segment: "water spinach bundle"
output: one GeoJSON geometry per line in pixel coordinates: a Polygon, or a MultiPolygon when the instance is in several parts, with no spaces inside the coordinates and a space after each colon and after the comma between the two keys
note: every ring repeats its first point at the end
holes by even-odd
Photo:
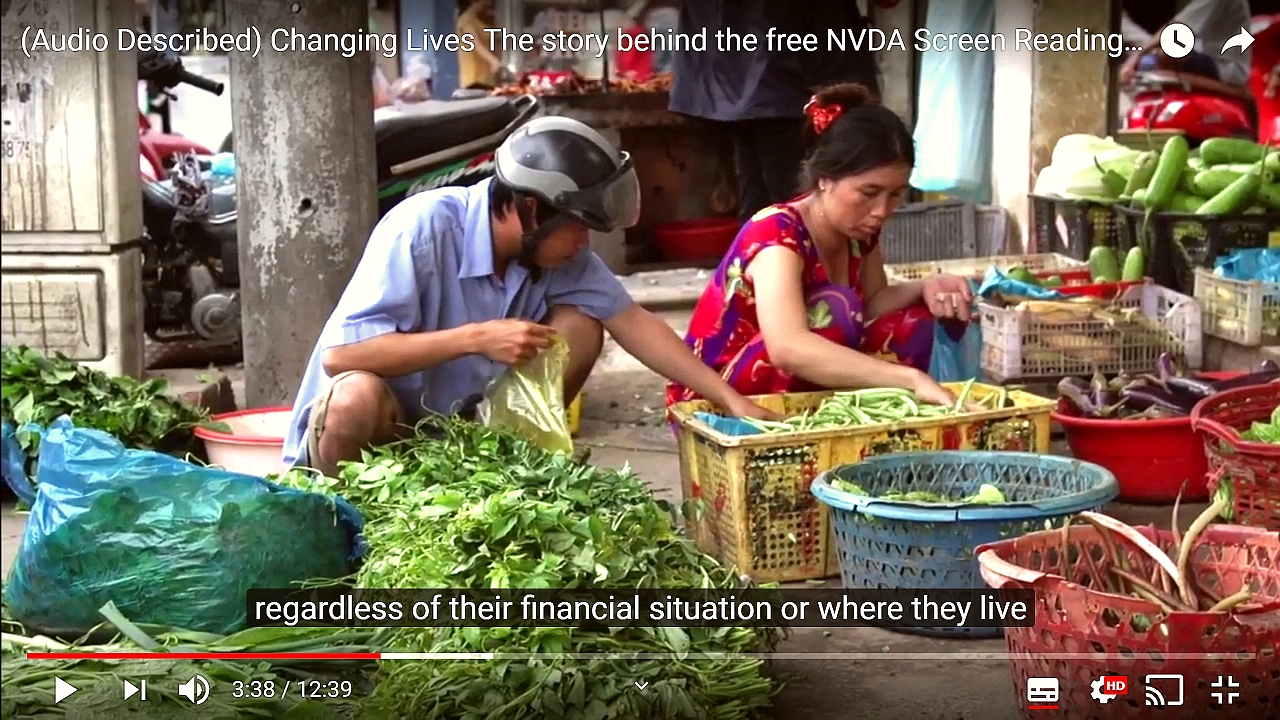
{"type": "MultiPolygon", "coordinates": [[[[160,379],[141,381],[129,377],[115,376],[84,366],[59,354],[49,358],[30,347],[5,347],[0,355],[0,416],[20,429],[26,422],[45,427],[61,415],[69,415],[76,427],[97,429],[115,436],[128,447],[155,450],[177,455],[199,451],[200,447],[193,434],[194,428],[206,420],[206,411],[194,405],[169,395],[167,381],[160,379]]],[[[34,460],[38,455],[38,434],[17,432],[19,442],[30,459],[28,465],[29,476],[34,479],[34,460]]]]}
{"type": "MultiPolygon", "coordinates": [[[[290,473],[281,482],[312,491],[340,493],[363,512],[369,552],[355,584],[372,588],[741,588],[740,580],[678,533],[669,513],[633,473],[593,467],[537,448],[521,439],[463,422],[431,418],[419,426],[416,437],[366,452],[363,462],[347,465],[336,479],[290,473]]],[[[782,637],[779,630],[741,628],[624,628],[596,631],[568,628],[417,628],[394,631],[388,643],[401,652],[494,652],[495,660],[381,663],[366,707],[374,716],[432,718],[750,718],[761,714],[775,687],[761,672],[763,660],[740,653],[770,651],[782,637]]]]}

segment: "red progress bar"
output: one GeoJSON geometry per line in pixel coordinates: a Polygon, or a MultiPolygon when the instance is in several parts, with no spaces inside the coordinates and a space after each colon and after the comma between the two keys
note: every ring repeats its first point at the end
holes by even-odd
{"type": "Polygon", "coordinates": [[[26,657],[30,660],[275,660],[286,661],[309,660],[379,660],[382,653],[374,652],[348,653],[264,653],[242,652],[200,653],[165,652],[114,652],[108,653],[92,652],[68,653],[30,652],[26,657]]]}

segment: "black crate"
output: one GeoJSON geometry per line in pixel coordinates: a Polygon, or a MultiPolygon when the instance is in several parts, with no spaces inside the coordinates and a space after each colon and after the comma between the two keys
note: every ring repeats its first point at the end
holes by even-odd
{"type": "Polygon", "coordinates": [[[1140,242],[1148,254],[1148,273],[1159,284],[1187,295],[1193,294],[1195,267],[1212,268],[1218,257],[1233,250],[1266,248],[1269,244],[1269,234],[1280,230],[1280,213],[1222,216],[1200,216],[1188,213],[1153,213],[1147,221],[1144,210],[1117,206],[1115,213],[1125,237],[1124,242],[1129,245],[1140,242]]]}
{"type": "Polygon", "coordinates": [[[1051,252],[1060,253],[1079,260],[1087,260],[1091,249],[1099,244],[1123,250],[1127,250],[1123,242],[1123,236],[1111,204],[1097,201],[1030,195],[1030,225],[1037,252],[1051,252]]]}

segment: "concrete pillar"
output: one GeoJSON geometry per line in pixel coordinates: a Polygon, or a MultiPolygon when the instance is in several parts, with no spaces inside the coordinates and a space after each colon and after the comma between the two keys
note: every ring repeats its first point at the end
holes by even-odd
{"type": "Polygon", "coordinates": [[[143,368],[141,258],[136,243],[143,234],[137,129],[136,55],[116,50],[116,29],[135,27],[135,5],[113,0],[46,0],[42,2],[3,2],[0,29],[0,104],[3,110],[3,153],[0,186],[0,227],[3,231],[3,278],[0,282],[0,340],[5,345],[27,345],[49,354],[60,351],[70,358],[114,374],[141,375],[143,368]],[[81,28],[102,50],[64,51],[66,37],[81,28]]]}
{"type": "Polygon", "coordinates": [[[290,404],[319,333],[352,275],[377,216],[371,56],[364,52],[345,59],[339,52],[275,51],[268,44],[271,30],[282,28],[303,34],[357,33],[368,27],[368,4],[346,0],[300,0],[273,2],[231,0],[227,13],[235,32],[255,28],[265,44],[260,54],[232,53],[230,66],[233,122],[236,134],[241,291],[247,407],[290,404]]]}
{"type": "Polygon", "coordinates": [[[996,31],[1006,37],[1006,48],[995,53],[994,117],[993,136],[999,139],[993,146],[993,201],[1008,208],[1020,232],[1014,238],[1016,252],[1026,245],[1029,206],[1027,197],[1040,170],[1049,164],[1054,145],[1063,136],[1074,133],[1108,134],[1113,99],[1109,87],[1113,60],[1104,52],[1034,52],[1014,48],[1015,30],[1025,27],[1035,33],[1073,33],[1080,27],[1095,33],[1108,33],[1116,24],[1116,7],[1114,1],[1082,2],[1075,0],[996,0],[996,31]]]}

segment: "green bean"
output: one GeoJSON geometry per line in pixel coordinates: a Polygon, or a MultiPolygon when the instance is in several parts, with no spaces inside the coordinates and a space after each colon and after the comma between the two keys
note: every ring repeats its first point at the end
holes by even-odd
{"type": "Polygon", "coordinates": [[[964,408],[967,400],[971,393],[974,382],[974,378],[966,381],[959,395],[954,407],[954,411],[957,413],[961,412],[964,408]]]}

